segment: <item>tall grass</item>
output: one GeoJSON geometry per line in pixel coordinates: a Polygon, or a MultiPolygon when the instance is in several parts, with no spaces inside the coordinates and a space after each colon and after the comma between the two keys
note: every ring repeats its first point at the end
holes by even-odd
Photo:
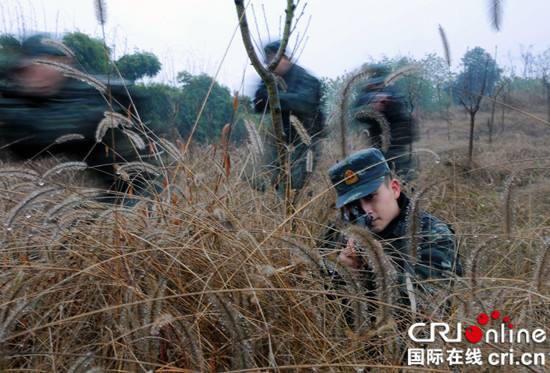
{"type": "MultiPolygon", "coordinates": [[[[404,364],[402,346],[407,346],[407,332],[391,323],[352,330],[346,322],[346,310],[322,273],[316,240],[337,211],[329,208],[335,199],[324,173],[339,155],[335,141],[326,140],[324,162],[319,165],[310,184],[312,196],[298,200],[295,216],[285,218],[284,203],[276,193],[259,193],[239,176],[250,151],[247,147],[231,149],[232,169],[227,179],[220,154],[208,145],[156,169],[168,180],[157,195],[137,198],[138,202],[130,208],[96,203],[94,189],[74,185],[72,181],[82,172],[78,164],[59,165],[60,178],[42,177],[41,162],[32,163],[33,171],[13,165],[3,167],[0,197],[2,228],[0,267],[1,368],[6,371],[40,370],[45,371],[229,371],[344,370],[373,366],[383,371],[404,364]],[[219,177],[226,178],[217,188],[219,177]]],[[[473,325],[478,314],[498,310],[523,328],[545,328],[548,321],[547,265],[549,224],[548,220],[547,173],[543,168],[510,190],[507,183],[511,167],[523,167],[534,156],[546,164],[548,156],[543,150],[526,145],[491,164],[480,165],[476,171],[462,168],[464,148],[437,150],[443,162],[435,163],[431,154],[419,160],[424,171],[412,187],[422,192],[423,208],[454,224],[466,273],[447,299],[431,299],[433,309],[451,304],[447,321],[473,325]],[[513,199],[514,228],[506,235],[507,218],[502,213],[513,199]],[[515,152],[538,153],[518,159],[515,152]]],[[[382,311],[400,308],[384,291],[376,302],[383,305],[382,311]]],[[[371,301],[360,291],[339,293],[364,305],[371,301]]],[[[484,147],[480,159],[492,159],[491,153],[503,149],[484,147]]],[[[482,343],[483,352],[496,351],[494,346],[482,343]]],[[[433,319],[433,310],[417,311],[433,319]]],[[[379,276],[386,272],[382,264],[379,276]]],[[[446,363],[437,368],[448,369],[446,363]]]]}
{"type": "MultiPolygon", "coordinates": [[[[90,188],[83,174],[84,164],[46,160],[1,166],[0,175],[0,371],[96,372],[107,371],[147,372],[268,371],[362,371],[368,367],[375,371],[399,371],[406,364],[405,349],[416,346],[407,337],[407,323],[417,320],[438,321],[442,316],[450,324],[474,325],[479,314],[496,310],[512,319],[516,326],[532,330],[548,325],[548,244],[550,235],[548,181],[547,129],[534,122],[527,135],[521,118],[510,114],[508,121],[516,124],[501,136],[499,147],[478,141],[475,168],[466,165],[467,123],[457,115],[453,147],[444,140],[446,134],[437,121],[425,120],[416,153],[421,171],[420,178],[404,187],[418,206],[453,224],[466,274],[456,282],[453,293],[428,295],[416,312],[404,309],[394,295],[396,287],[388,259],[373,238],[356,231],[349,234],[371,245],[366,258],[375,264],[379,290],[377,299],[369,298],[351,273],[346,286],[336,290],[325,275],[325,266],[339,266],[318,249],[318,238],[338,213],[326,171],[341,157],[343,141],[349,154],[366,146],[356,137],[323,140],[324,156],[311,176],[307,193],[301,193],[289,217],[284,202],[273,188],[258,193],[242,176],[255,148],[230,146],[220,152],[217,145],[194,146],[185,153],[171,141],[149,137],[145,143],[155,153],[166,152],[156,165],[140,162],[119,165],[117,174],[131,184],[140,173],[158,180],[148,195],[120,194],[118,201],[133,199],[132,205],[102,203],[97,197],[104,191],[90,188]],[[377,304],[378,323],[369,324],[371,304],[377,304]],[[362,322],[353,327],[346,319],[354,312],[362,322]],[[521,172],[522,179],[511,184],[509,180],[521,172]]],[[[99,140],[104,136],[103,126],[141,127],[109,113],[96,132],[99,140]]],[[[548,340],[539,346],[515,345],[516,351],[550,352],[548,340]]],[[[446,361],[433,369],[477,371],[477,366],[453,366],[446,361]]],[[[485,342],[477,345],[485,355],[502,348],[485,342]]],[[[515,371],[516,367],[483,365],[484,371],[515,371]]],[[[433,348],[471,347],[466,343],[449,345],[438,341],[433,348]]],[[[416,227],[409,228],[414,242],[416,227]]]]}

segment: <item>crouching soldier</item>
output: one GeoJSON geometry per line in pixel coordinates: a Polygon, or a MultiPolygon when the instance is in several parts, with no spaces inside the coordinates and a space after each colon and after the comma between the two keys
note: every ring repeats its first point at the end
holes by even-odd
{"type": "MultiPolygon", "coordinates": [[[[372,148],[357,152],[329,169],[328,174],[337,193],[336,207],[341,209],[342,224],[330,226],[325,233],[323,240],[319,246],[326,259],[327,271],[333,286],[337,288],[350,279],[364,288],[361,294],[368,300],[373,300],[382,283],[389,287],[394,286],[389,283],[390,272],[395,272],[397,284],[397,296],[395,305],[399,308],[417,313],[424,309],[423,299],[427,299],[443,290],[449,290],[456,276],[461,276],[462,272],[453,230],[450,225],[423,211],[415,214],[411,201],[401,190],[399,181],[393,178],[386,160],[378,149],[372,148]],[[347,228],[351,231],[356,230],[366,231],[372,242],[357,242],[341,232],[347,228]],[[368,249],[375,250],[364,245],[381,245],[375,264],[372,254],[367,255],[368,249]],[[385,256],[387,267],[381,268],[383,259],[379,256],[385,256]]],[[[369,314],[371,323],[375,321],[373,302],[369,302],[369,314]]],[[[354,311],[346,311],[346,318],[349,324],[358,315],[353,315],[354,311]]]]}

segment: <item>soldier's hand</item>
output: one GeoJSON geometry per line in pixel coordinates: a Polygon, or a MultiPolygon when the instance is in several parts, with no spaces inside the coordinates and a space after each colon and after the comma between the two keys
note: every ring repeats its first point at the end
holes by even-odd
{"type": "Polygon", "coordinates": [[[341,251],[338,257],[338,261],[349,269],[358,270],[364,266],[364,262],[361,256],[357,255],[355,248],[355,242],[350,238],[347,242],[347,246],[341,251]]]}

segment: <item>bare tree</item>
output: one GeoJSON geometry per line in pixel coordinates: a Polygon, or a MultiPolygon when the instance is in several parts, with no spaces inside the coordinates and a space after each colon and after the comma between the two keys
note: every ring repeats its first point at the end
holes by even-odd
{"type": "MultiPolygon", "coordinates": [[[[464,106],[470,117],[469,147],[468,148],[468,161],[471,166],[473,163],[473,144],[475,121],[475,116],[480,107],[481,99],[482,101],[483,96],[481,92],[474,92],[464,89],[462,94],[460,98],[460,104],[464,106]]],[[[484,91],[486,83],[486,77],[484,77],[483,82],[483,86],[482,91],[484,91]]]]}
{"type": "Polygon", "coordinates": [[[521,59],[523,66],[523,78],[525,79],[532,78],[533,76],[533,72],[534,68],[535,58],[532,52],[533,45],[529,45],[528,47],[524,47],[523,45],[520,45],[520,51],[521,59]]]}
{"type": "Polygon", "coordinates": [[[276,79],[274,72],[282,58],[287,46],[291,31],[291,25],[296,6],[292,0],[287,0],[287,7],[285,11],[286,15],[283,34],[281,40],[281,45],[275,57],[267,68],[263,65],[262,61],[256,52],[253,45],[246,15],[246,11],[243,0],[235,0],[236,9],[239,20],[239,24],[241,33],[246,50],[253,66],[263,81],[267,88],[269,105],[272,122],[276,139],[276,145],[280,164],[284,171],[283,183],[284,187],[284,194],[288,205],[291,201],[290,194],[290,175],[289,154],[285,144],[282,115],[276,79]]]}
{"type": "Polygon", "coordinates": [[[492,102],[491,116],[488,122],[489,138],[489,143],[492,143],[493,139],[494,129],[494,120],[496,108],[497,101],[499,97],[503,97],[504,101],[504,94],[503,94],[505,87],[511,83],[510,78],[503,78],[496,86],[492,94],[488,95],[492,102]]]}
{"type": "Polygon", "coordinates": [[[457,80],[459,86],[457,92],[460,104],[465,108],[470,117],[470,127],[468,157],[469,163],[471,166],[473,162],[473,143],[474,137],[475,117],[480,107],[483,97],[492,93],[495,85],[500,79],[501,69],[497,66],[496,62],[486,51],[479,47],[477,47],[472,50],[467,51],[462,60],[464,70],[458,75],[457,80]]]}

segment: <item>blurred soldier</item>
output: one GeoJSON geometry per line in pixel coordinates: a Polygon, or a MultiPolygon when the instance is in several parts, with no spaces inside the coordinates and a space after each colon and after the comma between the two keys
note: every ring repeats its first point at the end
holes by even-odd
{"type": "Polygon", "coordinates": [[[406,182],[412,180],[417,176],[412,163],[412,143],[415,138],[414,126],[407,110],[406,102],[393,86],[386,86],[384,82],[390,71],[385,65],[376,65],[371,68],[372,75],[364,89],[353,106],[353,113],[357,121],[366,126],[368,131],[372,146],[382,151],[383,139],[383,129],[377,114],[381,114],[390,126],[387,141],[389,145],[387,151],[383,152],[392,170],[406,182]]]}
{"type": "MultiPolygon", "coordinates": [[[[392,178],[390,169],[381,152],[373,147],[353,154],[329,169],[328,174],[337,193],[336,207],[342,209],[342,223],[355,225],[372,232],[375,239],[379,240],[397,273],[401,305],[407,306],[415,312],[419,311],[419,298],[423,293],[432,295],[441,290],[449,290],[452,283],[451,279],[462,274],[453,230],[450,225],[425,212],[420,212],[418,219],[417,248],[416,258],[411,257],[412,250],[409,246],[411,239],[410,226],[413,219],[410,200],[401,190],[399,180],[392,178]]],[[[370,263],[364,254],[364,248],[359,248],[353,240],[345,238],[336,225],[329,227],[320,246],[324,250],[334,252],[333,260],[338,261],[350,271],[358,274],[365,288],[365,296],[372,296],[376,290],[374,284],[378,280],[373,269],[375,263],[370,263]]],[[[336,271],[328,271],[335,283],[344,280],[336,271]]]]}
{"type": "MultiPolygon", "coordinates": [[[[291,178],[291,188],[298,191],[303,188],[308,174],[307,163],[307,152],[311,149],[311,167],[319,155],[318,146],[319,141],[323,135],[324,120],[320,105],[321,87],[319,80],[291,61],[290,57],[284,55],[274,72],[277,76],[279,83],[278,87],[283,121],[283,127],[286,145],[290,146],[291,178]],[[302,124],[311,140],[309,146],[300,135],[295,127],[291,122],[291,115],[295,116],[302,124]]],[[[268,105],[268,96],[265,84],[261,83],[255,94],[254,104],[256,112],[264,112],[268,105]]],[[[268,162],[275,171],[271,181],[275,184],[279,178],[280,167],[276,152],[273,146],[268,162]]],[[[266,45],[264,49],[266,56],[266,63],[271,63],[281,45],[279,40],[266,45]]]]}
{"type": "MultiPolygon", "coordinates": [[[[90,85],[79,80],[67,78],[61,70],[53,65],[60,64],[72,66],[76,63],[72,57],[66,55],[56,48],[42,42],[44,36],[36,35],[22,42],[22,57],[16,67],[8,73],[9,87],[0,92],[0,136],[5,148],[18,157],[25,159],[31,159],[39,155],[48,155],[63,154],[75,160],[84,161],[95,170],[96,180],[101,188],[111,188],[113,184],[116,164],[125,161],[135,161],[139,159],[134,142],[124,135],[120,128],[106,129],[104,136],[96,141],[98,125],[105,117],[104,113],[112,110],[108,100],[112,98],[112,108],[127,117],[131,115],[132,106],[125,87],[121,83],[111,84],[109,92],[102,93],[90,85]],[[34,63],[38,60],[44,62],[34,63]]],[[[121,190],[122,186],[118,185],[114,189],[121,190]]],[[[138,98],[132,97],[134,101],[138,98]]]]}

